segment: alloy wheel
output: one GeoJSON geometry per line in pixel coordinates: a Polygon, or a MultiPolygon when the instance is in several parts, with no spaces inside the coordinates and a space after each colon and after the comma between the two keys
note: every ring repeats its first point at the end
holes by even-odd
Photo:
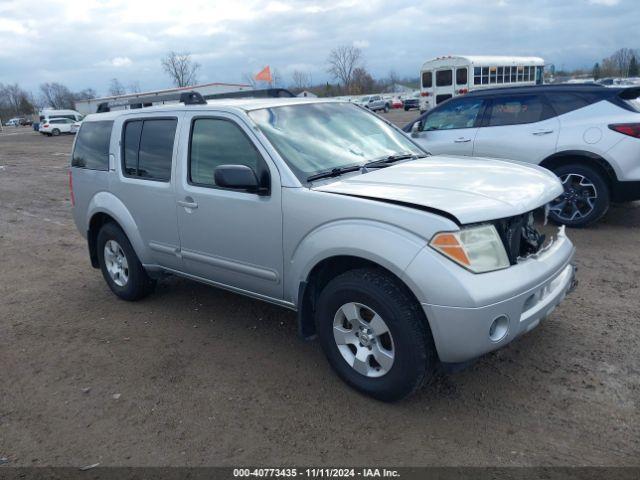
{"type": "Polygon", "coordinates": [[[549,210],[561,221],[573,221],[583,219],[593,212],[598,197],[598,193],[595,186],[589,178],[579,174],[573,173],[561,175],[560,179],[563,185],[564,193],[561,195],[550,204],[549,210]]]}
{"type": "Polygon", "coordinates": [[[393,339],[386,323],[372,308],[360,303],[351,302],[345,304],[339,308],[334,317],[333,328],[333,333],[336,344],[344,360],[357,372],[367,377],[373,378],[383,376],[392,368],[395,357],[395,351],[393,339]]]}
{"type": "Polygon", "coordinates": [[[120,287],[124,287],[127,283],[129,279],[129,268],[126,256],[121,246],[114,240],[109,240],[105,243],[104,250],[104,257],[106,269],[113,282],[120,287]]]}

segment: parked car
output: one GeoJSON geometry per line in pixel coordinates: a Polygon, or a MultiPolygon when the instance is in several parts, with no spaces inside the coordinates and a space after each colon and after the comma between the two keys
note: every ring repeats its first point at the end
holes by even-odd
{"type": "Polygon", "coordinates": [[[51,136],[57,136],[63,133],[73,133],[71,129],[75,121],[71,119],[67,118],[52,118],[40,124],[39,128],[39,132],[46,135],[51,136]]]}
{"type": "Polygon", "coordinates": [[[564,185],[564,194],[550,204],[550,218],[556,222],[574,227],[583,227],[594,223],[605,214],[611,201],[623,202],[640,199],[640,105],[636,100],[640,94],[640,87],[628,88],[608,88],[594,85],[573,85],[521,87],[476,91],[448,101],[431,110],[404,128],[421,145],[433,153],[493,157],[538,164],[556,173],[564,185]]]}
{"type": "Polygon", "coordinates": [[[412,95],[404,99],[403,105],[404,111],[408,111],[412,109],[419,109],[420,105],[419,92],[417,93],[412,95]]]}
{"type": "Polygon", "coordinates": [[[399,109],[403,107],[403,102],[400,98],[396,97],[395,97],[391,100],[390,107],[394,109],[399,109]]]}
{"type": "Polygon", "coordinates": [[[11,118],[13,119],[9,119],[5,124],[5,126],[19,126],[20,124],[20,119],[18,118],[11,118]]]}
{"type": "Polygon", "coordinates": [[[388,112],[390,108],[390,104],[379,95],[372,95],[370,96],[365,96],[360,98],[356,103],[370,110],[374,111],[381,111],[388,112]]]}
{"type": "Polygon", "coordinates": [[[534,213],[563,192],[557,177],[543,168],[492,160],[429,155],[400,130],[353,104],[323,100],[282,98],[205,102],[191,93],[188,103],[88,115],[75,138],[69,179],[75,224],[87,241],[92,267],[99,268],[112,293],[125,300],[138,300],[151,292],[162,274],[173,274],[260,299],[296,311],[300,336],[310,339],[317,335],[331,366],[350,386],[386,402],[407,396],[433,375],[438,363],[461,363],[504,346],[540,324],[574,285],[573,245],[560,228],[555,239],[545,240],[532,221],[534,213]]]}
{"type": "Polygon", "coordinates": [[[79,121],[83,119],[83,115],[78,112],[74,110],[66,109],[44,109],[40,111],[39,120],[40,123],[44,123],[48,122],[52,118],[66,118],[70,119],[74,121],[79,121]]]}

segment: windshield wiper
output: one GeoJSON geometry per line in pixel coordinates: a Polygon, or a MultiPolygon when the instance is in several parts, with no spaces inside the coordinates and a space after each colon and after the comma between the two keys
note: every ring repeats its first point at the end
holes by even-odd
{"type": "Polygon", "coordinates": [[[398,154],[387,156],[367,162],[363,166],[364,169],[371,167],[380,167],[387,166],[398,161],[412,159],[424,158],[427,156],[422,154],[407,153],[398,154]]]}
{"type": "Polygon", "coordinates": [[[349,172],[357,171],[363,168],[359,165],[355,165],[351,166],[341,167],[336,167],[330,170],[318,173],[307,177],[307,183],[315,180],[324,178],[335,177],[343,174],[349,172]]]}

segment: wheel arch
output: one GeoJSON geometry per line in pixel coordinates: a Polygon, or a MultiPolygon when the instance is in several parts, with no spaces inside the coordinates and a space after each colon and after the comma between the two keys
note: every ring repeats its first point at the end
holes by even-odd
{"type": "MultiPolygon", "coordinates": [[[[402,280],[401,273],[395,272],[375,261],[360,255],[345,254],[326,257],[315,264],[304,280],[300,282],[298,292],[298,305],[297,312],[298,330],[301,337],[305,339],[315,338],[316,330],[314,318],[318,298],[323,288],[335,277],[348,271],[361,268],[368,268],[380,271],[393,278],[402,286],[416,303],[420,305],[418,298],[407,283],[402,280]]],[[[428,329],[429,325],[425,318],[425,324],[428,329]]]]}
{"type": "Polygon", "coordinates": [[[617,175],[613,167],[606,159],[599,155],[592,152],[581,150],[569,150],[565,151],[557,152],[541,161],[539,165],[552,171],[556,168],[565,165],[573,163],[581,163],[592,168],[602,175],[603,178],[607,183],[611,190],[618,181],[617,175]]]}
{"type": "Polygon", "coordinates": [[[122,202],[112,194],[107,192],[99,192],[93,198],[90,203],[89,207],[87,239],[91,263],[93,267],[98,268],[97,243],[97,237],[101,227],[108,222],[115,223],[125,233],[141,263],[148,263],[144,243],[139,231],[138,227],[131,214],[122,202]]]}

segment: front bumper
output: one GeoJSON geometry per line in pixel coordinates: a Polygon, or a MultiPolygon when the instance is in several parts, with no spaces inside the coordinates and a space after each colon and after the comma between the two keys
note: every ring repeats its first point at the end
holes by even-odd
{"type": "Polygon", "coordinates": [[[544,320],[576,285],[576,269],[572,263],[574,247],[562,233],[552,248],[515,266],[499,271],[476,275],[464,272],[455,286],[444,280],[442,287],[449,297],[455,295],[460,299],[472,295],[478,297],[472,302],[457,303],[444,301],[431,303],[421,298],[421,303],[429,323],[440,360],[446,363],[462,363],[504,346],[523,334],[531,330],[544,320]]]}

